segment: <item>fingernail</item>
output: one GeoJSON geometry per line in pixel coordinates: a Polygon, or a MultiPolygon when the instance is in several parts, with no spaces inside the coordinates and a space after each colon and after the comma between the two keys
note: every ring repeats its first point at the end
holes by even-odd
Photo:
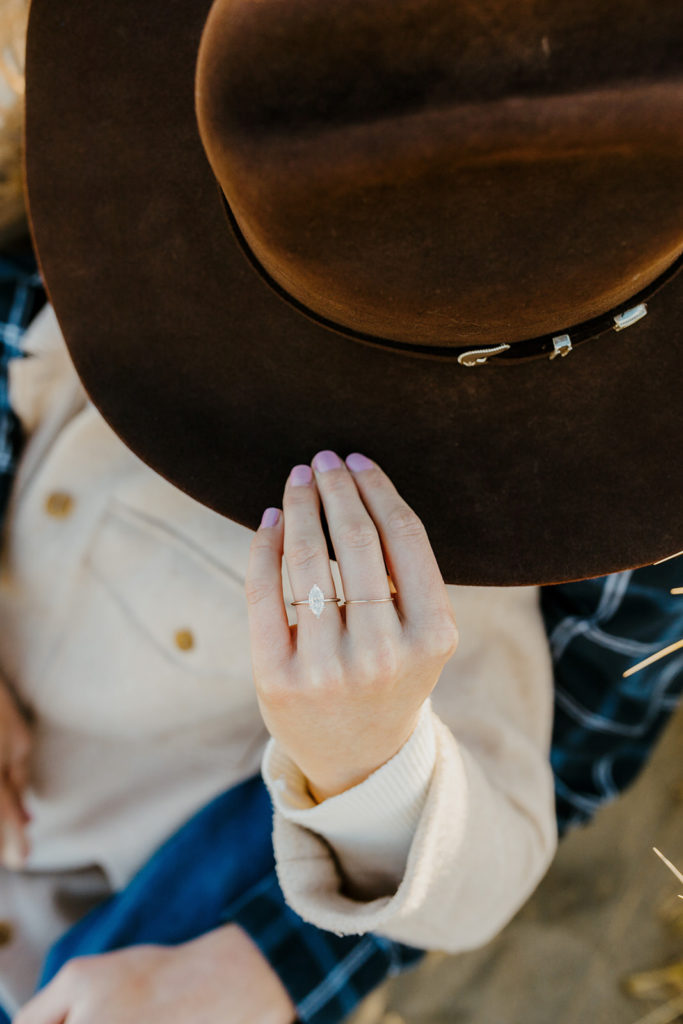
{"type": "Polygon", "coordinates": [[[267,508],[263,514],[261,522],[261,527],[272,527],[278,524],[280,516],[280,510],[276,508],[267,508]]]}
{"type": "Polygon", "coordinates": [[[359,453],[351,453],[346,459],[346,464],[349,469],[354,472],[360,472],[369,469],[374,468],[374,464],[370,459],[359,453]]]}
{"type": "Polygon", "coordinates": [[[317,472],[325,472],[331,470],[340,468],[342,465],[342,460],[332,451],[327,450],[317,453],[313,460],[313,466],[317,472]]]}
{"type": "Polygon", "coordinates": [[[290,483],[294,486],[299,486],[309,484],[312,480],[312,471],[309,465],[302,464],[294,467],[290,474],[290,483]]]}

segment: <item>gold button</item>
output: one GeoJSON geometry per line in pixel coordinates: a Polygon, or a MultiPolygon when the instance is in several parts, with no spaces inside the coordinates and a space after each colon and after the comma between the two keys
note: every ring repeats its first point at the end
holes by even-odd
{"type": "Polygon", "coordinates": [[[6,921],[0,921],[0,947],[8,945],[13,938],[14,930],[10,922],[6,921]]]}
{"type": "Polygon", "coordinates": [[[71,514],[74,504],[74,500],[72,496],[65,492],[55,491],[48,495],[45,502],[45,509],[47,514],[55,518],[66,518],[71,514]]]}
{"type": "Polygon", "coordinates": [[[174,638],[176,646],[183,651],[190,651],[195,645],[195,641],[192,632],[188,629],[181,629],[176,631],[174,638]]]}

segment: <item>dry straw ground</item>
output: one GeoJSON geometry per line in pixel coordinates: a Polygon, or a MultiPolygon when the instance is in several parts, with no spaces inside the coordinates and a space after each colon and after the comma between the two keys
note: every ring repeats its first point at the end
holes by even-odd
{"type": "Polygon", "coordinates": [[[504,932],[485,949],[453,958],[432,953],[419,969],[388,984],[363,1005],[350,1024],[638,1024],[673,1024],[683,1020],[683,900],[678,899],[680,886],[651,850],[654,844],[678,867],[683,869],[683,706],[674,716],[651,761],[633,788],[601,812],[590,826],[575,830],[562,842],[555,862],[531,901],[504,932]]]}
{"type": "Polygon", "coordinates": [[[0,247],[23,230],[25,223],[24,205],[22,190],[22,138],[24,83],[24,53],[28,5],[27,0],[0,0],[0,247]]]}

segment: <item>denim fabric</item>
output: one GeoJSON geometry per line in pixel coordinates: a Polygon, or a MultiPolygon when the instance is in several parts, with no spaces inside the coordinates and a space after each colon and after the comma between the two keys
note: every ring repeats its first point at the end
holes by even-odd
{"type": "Polygon", "coordinates": [[[273,869],[274,860],[270,834],[271,810],[269,797],[260,777],[254,777],[222,794],[201,810],[162,845],[125,888],[96,907],[61,937],[49,952],[40,983],[42,987],[70,958],[144,943],[172,945],[187,941],[219,926],[225,919],[226,908],[273,869]]]}
{"type": "Polygon", "coordinates": [[[82,955],[90,955],[144,943],[172,945],[193,939],[231,920],[243,926],[278,971],[296,1006],[300,1020],[309,1024],[333,1024],[349,1013],[360,1000],[387,976],[420,959],[421,952],[375,936],[338,937],[307,924],[286,905],[275,876],[271,834],[271,805],[261,777],[255,777],[229,790],[206,806],[177,832],[151,858],[124,890],[105,900],[62,936],[48,954],[40,984],[45,985],[69,959],[82,955]]]}

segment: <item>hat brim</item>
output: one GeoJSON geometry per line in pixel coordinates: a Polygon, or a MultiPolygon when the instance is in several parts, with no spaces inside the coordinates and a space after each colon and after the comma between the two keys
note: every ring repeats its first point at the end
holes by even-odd
{"type": "Polygon", "coordinates": [[[246,526],[255,527],[265,506],[279,505],[288,470],[323,448],[363,452],[380,463],[424,521],[446,581],[477,585],[549,583],[594,576],[657,561],[683,548],[680,372],[683,274],[659,293],[646,318],[627,331],[594,341],[562,360],[472,369],[362,344],[316,323],[280,297],[251,266],[234,234],[199,138],[194,111],[194,69],[210,1],[105,0],[86,12],[76,0],[32,0],[27,53],[27,182],[34,239],[48,290],[77,369],[94,403],[127,445],[155,470],[200,501],[246,526]]]}

